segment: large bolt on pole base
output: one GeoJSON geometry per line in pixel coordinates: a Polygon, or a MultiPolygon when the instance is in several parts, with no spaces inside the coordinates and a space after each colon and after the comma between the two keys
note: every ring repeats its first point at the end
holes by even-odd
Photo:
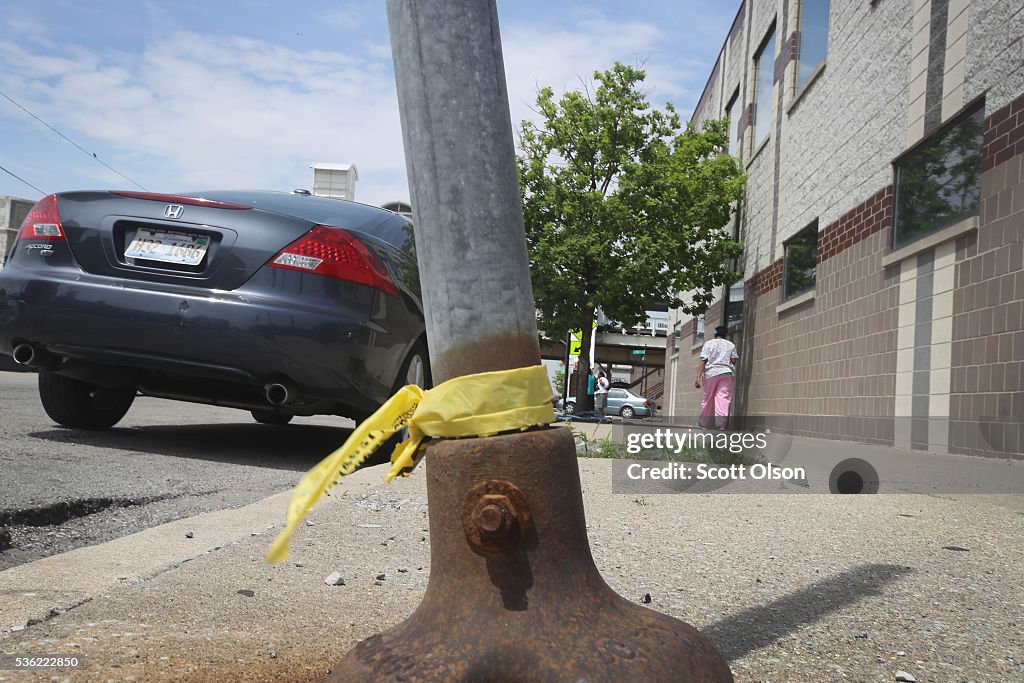
{"type": "Polygon", "coordinates": [[[732,683],[729,666],[713,644],[690,625],[624,599],[611,590],[597,571],[588,544],[574,441],[568,428],[547,428],[512,435],[433,442],[426,456],[432,567],[426,593],[420,605],[404,623],[358,643],[333,670],[330,681],[610,681],[732,683]]]}

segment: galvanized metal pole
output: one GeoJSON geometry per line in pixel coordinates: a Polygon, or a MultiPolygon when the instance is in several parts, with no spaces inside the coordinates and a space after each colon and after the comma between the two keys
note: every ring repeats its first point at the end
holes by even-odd
{"type": "MultiPolygon", "coordinates": [[[[549,427],[485,438],[434,440],[426,456],[432,570],[423,602],[404,623],[359,643],[331,673],[334,681],[683,681],[722,683],[733,681],[727,665],[711,643],[688,625],[620,598],[602,580],[589,550],[574,442],[568,429],[549,427]]],[[[387,0],[410,183],[434,381],[472,373],[537,365],[539,353],[495,4],[493,0],[387,0]]]]}
{"type": "Polygon", "coordinates": [[[511,125],[495,3],[480,0],[436,1],[388,1],[388,10],[426,316],[427,332],[435,383],[458,375],[536,365],[540,356],[511,125]]]}

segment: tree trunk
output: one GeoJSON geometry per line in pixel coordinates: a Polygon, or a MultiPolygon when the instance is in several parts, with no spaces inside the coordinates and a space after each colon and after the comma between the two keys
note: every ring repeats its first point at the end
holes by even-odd
{"type": "Polygon", "coordinates": [[[588,393],[588,385],[591,369],[589,358],[592,339],[595,332],[593,325],[596,315],[590,311],[582,322],[581,333],[581,346],[579,360],[579,371],[577,376],[576,397],[577,412],[594,411],[594,403],[593,396],[588,393]]]}

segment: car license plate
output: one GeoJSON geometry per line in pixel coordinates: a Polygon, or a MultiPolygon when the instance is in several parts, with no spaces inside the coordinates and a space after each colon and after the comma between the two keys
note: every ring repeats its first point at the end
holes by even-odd
{"type": "Polygon", "coordinates": [[[125,257],[188,265],[197,265],[203,260],[210,242],[210,236],[176,232],[171,232],[140,228],[125,251],[125,257]]]}

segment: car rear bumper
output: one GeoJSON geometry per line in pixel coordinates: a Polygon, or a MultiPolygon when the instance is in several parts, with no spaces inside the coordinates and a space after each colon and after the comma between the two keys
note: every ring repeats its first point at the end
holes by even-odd
{"type": "Polygon", "coordinates": [[[375,378],[368,338],[377,331],[369,329],[367,316],[337,303],[332,308],[281,303],[240,289],[229,292],[194,291],[186,287],[124,281],[81,273],[65,277],[42,278],[28,272],[11,273],[10,269],[0,272],[0,353],[11,354],[18,343],[28,343],[54,356],[83,362],[136,369],[145,373],[159,373],[256,386],[272,381],[287,380],[308,400],[334,398],[370,411],[387,397],[391,389],[375,378]]]}

